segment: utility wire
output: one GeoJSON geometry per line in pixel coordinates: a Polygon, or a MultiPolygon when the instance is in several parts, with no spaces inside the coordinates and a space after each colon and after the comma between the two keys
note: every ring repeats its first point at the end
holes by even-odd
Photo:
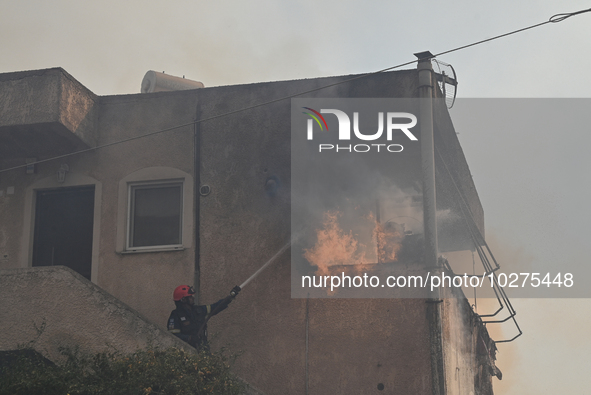
{"type": "MultiPolygon", "coordinates": [[[[325,89],[389,71],[418,62],[418,59],[393,66],[376,71],[364,74],[337,82],[286,96],[245,107],[180,125],[129,138],[116,141],[98,146],[69,153],[5,169],[0,169],[0,173],[27,167],[29,165],[33,165],[76,155],[123,143],[169,131],[224,117],[238,113],[261,107],[325,89]]],[[[589,12],[591,12],[591,8],[583,10],[567,13],[557,14],[549,18],[549,20],[487,39],[476,42],[438,53],[429,57],[429,59],[461,50],[531,29],[550,23],[556,23],[561,22],[573,16],[589,12]]]]}
{"type": "Polygon", "coordinates": [[[591,8],[589,9],[583,10],[571,13],[567,13],[557,14],[549,18],[549,20],[541,23],[536,24],[523,28],[507,33],[503,34],[487,39],[476,42],[439,53],[433,56],[433,58],[442,55],[450,53],[464,49],[494,40],[518,33],[551,23],[558,23],[563,21],[570,17],[584,13],[591,12],[591,8]]]}

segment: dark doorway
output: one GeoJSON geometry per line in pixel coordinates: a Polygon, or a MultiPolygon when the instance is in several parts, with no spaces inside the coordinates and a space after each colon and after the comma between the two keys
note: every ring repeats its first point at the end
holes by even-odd
{"type": "Polygon", "coordinates": [[[91,276],[94,206],[94,186],[89,187],[65,188],[37,192],[36,201],[36,209],[33,252],[33,266],[48,266],[61,265],[69,267],[90,280],[91,276]]]}

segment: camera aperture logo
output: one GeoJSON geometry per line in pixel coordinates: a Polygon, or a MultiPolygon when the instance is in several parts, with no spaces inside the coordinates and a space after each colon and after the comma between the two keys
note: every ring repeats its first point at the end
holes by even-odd
{"type": "Polygon", "coordinates": [[[409,130],[417,125],[417,117],[411,113],[405,112],[387,112],[384,117],[384,112],[378,112],[378,129],[375,133],[369,134],[362,133],[359,126],[359,112],[353,112],[353,133],[354,139],[363,141],[365,143],[353,144],[346,144],[347,141],[352,142],[351,123],[350,117],[343,111],[336,109],[321,109],[317,111],[309,107],[301,107],[307,111],[302,113],[311,117],[307,121],[307,140],[314,140],[314,127],[316,122],[321,133],[330,133],[325,117],[321,114],[332,114],[337,117],[338,127],[338,142],[334,144],[322,143],[318,144],[318,152],[340,152],[347,153],[384,152],[393,153],[402,152],[404,148],[402,144],[396,143],[392,143],[393,137],[397,134],[401,133],[411,141],[418,141],[417,137],[409,130]],[[386,143],[382,143],[376,142],[384,135],[384,128],[386,132],[386,143]]]}

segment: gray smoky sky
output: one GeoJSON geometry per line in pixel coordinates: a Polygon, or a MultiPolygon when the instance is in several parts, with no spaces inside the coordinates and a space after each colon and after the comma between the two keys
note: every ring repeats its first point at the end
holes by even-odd
{"type": "MultiPolygon", "coordinates": [[[[413,53],[427,50],[436,53],[545,21],[554,14],[590,8],[589,1],[554,2],[549,0],[516,2],[507,0],[477,2],[465,0],[435,1],[297,1],[283,2],[264,0],[222,2],[178,0],[168,2],[141,0],[91,2],[67,0],[0,0],[0,73],[60,66],[98,95],[138,93],[143,75],[150,69],[197,80],[211,86],[371,72],[413,60],[413,53]]],[[[495,251],[501,265],[508,265],[512,259],[530,259],[532,264],[554,267],[564,261],[588,261],[591,184],[589,177],[591,137],[589,125],[555,116],[552,131],[541,133],[533,126],[538,118],[516,119],[509,125],[501,114],[467,112],[460,102],[450,111],[485,211],[486,232],[496,240],[495,251]],[[482,124],[495,124],[494,131],[483,129],[482,124]]],[[[588,98],[591,87],[588,70],[591,63],[591,12],[443,56],[439,60],[452,64],[458,75],[458,96],[465,98],[588,98]]],[[[591,319],[591,300],[516,299],[512,300],[525,335],[512,343],[499,345],[499,367],[505,372],[503,381],[495,381],[496,394],[588,393],[587,359],[591,352],[591,341],[586,331],[591,319]]]]}

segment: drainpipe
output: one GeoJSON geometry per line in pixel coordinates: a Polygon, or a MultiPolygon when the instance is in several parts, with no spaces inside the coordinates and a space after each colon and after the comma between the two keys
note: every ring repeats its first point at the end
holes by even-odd
{"type": "MultiPolygon", "coordinates": [[[[437,226],[436,211],[436,194],[434,152],[433,117],[433,71],[431,61],[433,55],[428,51],[415,54],[419,60],[417,65],[419,84],[419,118],[421,134],[421,153],[423,184],[423,206],[425,250],[425,267],[433,276],[439,276],[441,272],[441,267],[438,261],[437,226]]],[[[427,301],[427,317],[429,326],[430,338],[432,390],[432,395],[446,395],[442,338],[441,306],[442,302],[439,288],[435,288],[427,301]]]]}
{"type": "Polygon", "coordinates": [[[305,334],[305,385],[306,389],[305,390],[305,394],[308,395],[309,393],[309,292],[306,299],[306,311],[305,315],[306,315],[305,319],[306,323],[305,334]]]}
{"type": "MultiPolygon", "coordinates": [[[[194,153],[193,163],[194,191],[194,232],[195,236],[194,251],[194,278],[193,283],[197,298],[196,303],[199,303],[200,289],[200,149],[201,123],[195,122],[194,125],[194,141],[193,145],[194,153]]],[[[201,109],[199,104],[197,104],[195,114],[195,121],[197,121],[201,119],[201,109]]]]}

